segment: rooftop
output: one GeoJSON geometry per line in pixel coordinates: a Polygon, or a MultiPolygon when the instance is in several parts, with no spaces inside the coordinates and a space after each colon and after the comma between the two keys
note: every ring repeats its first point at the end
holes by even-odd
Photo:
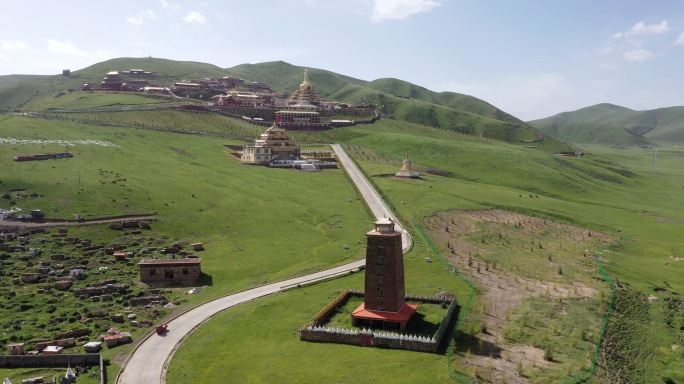
{"type": "Polygon", "coordinates": [[[184,258],[182,259],[144,259],[139,262],[139,264],[146,265],[150,265],[173,264],[200,264],[202,258],[184,258]]]}
{"type": "Polygon", "coordinates": [[[380,320],[400,323],[408,321],[411,316],[417,311],[418,304],[406,304],[401,308],[399,312],[390,312],[371,310],[365,309],[365,303],[362,303],[356,310],[352,312],[352,317],[357,318],[371,320],[380,320]]]}

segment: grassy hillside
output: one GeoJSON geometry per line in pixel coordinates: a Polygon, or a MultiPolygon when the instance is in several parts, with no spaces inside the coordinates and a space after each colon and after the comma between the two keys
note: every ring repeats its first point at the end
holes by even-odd
{"type": "Polygon", "coordinates": [[[45,77],[41,75],[4,75],[0,77],[0,89],[13,85],[30,80],[37,79],[35,78],[45,77]]]}
{"type": "MultiPolygon", "coordinates": [[[[381,107],[381,112],[401,120],[466,133],[480,135],[506,141],[539,141],[545,136],[516,118],[483,101],[470,96],[449,92],[437,93],[398,79],[380,79],[369,82],[319,69],[310,69],[309,77],[317,90],[331,100],[371,104],[381,107]]],[[[98,103],[81,100],[82,96],[68,95],[74,90],[77,94],[83,84],[101,81],[105,73],[114,70],[122,71],[134,68],[142,69],[155,73],[150,82],[155,85],[168,86],[175,81],[211,77],[236,76],[249,81],[259,81],[270,85],[277,91],[288,93],[298,88],[303,78],[303,68],[280,61],[257,64],[245,64],[223,70],[215,65],[193,62],[184,62],[153,58],[118,58],[95,64],[84,69],[73,71],[70,77],[52,76],[29,80],[0,88],[0,111],[72,108],[82,105],[86,108],[98,103]]],[[[131,102],[112,102],[103,106],[131,105],[131,102]]],[[[155,101],[144,101],[140,99],[140,104],[155,104],[155,101]]]]}
{"type": "MultiPolygon", "coordinates": [[[[520,120],[483,101],[471,96],[448,92],[437,93],[416,85],[397,79],[380,79],[368,82],[317,69],[309,69],[309,79],[317,90],[325,95],[329,100],[344,101],[360,104],[366,103],[376,105],[383,113],[404,121],[466,133],[481,135],[507,141],[539,140],[543,135],[520,120]]],[[[287,93],[297,89],[303,78],[303,68],[279,61],[259,64],[246,64],[227,69],[232,75],[269,84],[276,90],[287,93]]]]}
{"type": "MultiPolygon", "coordinates": [[[[303,80],[303,75],[304,67],[296,66],[290,64],[282,61],[275,61],[256,64],[244,64],[226,69],[229,74],[250,81],[256,81],[268,84],[275,90],[280,92],[289,93],[297,89],[303,80]]],[[[313,84],[317,91],[325,95],[329,95],[348,84],[363,85],[365,81],[356,79],[320,69],[308,68],[309,79],[313,84]]]]}
{"type": "Polygon", "coordinates": [[[134,69],[141,69],[155,73],[152,82],[159,81],[162,85],[169,86],[168,82],[178,81],[184,79],[194,79],[208,77],[221,77],[226,76],[225,71],[219,67],[211,64],[189,61],[178,61],[159,58],[150,58],[117,58],[98,63],[77,71],[72,71],[72,76],[83,78],[94,78],[100,80],[107,72],[115,70],[120,71],[134,69]]]}
{"type": "Polygon", "coordinates": [[[51,76],[44,76],[37,79],[23,81],[14,85],[0,88],[0,111],[18,109],[27,110],[42,108],[41,105],[49,104],[51,99],[58,98],[72,90],[79,92],[84,83],[101,82],[107,72],[115,70],[120,71],[134,69],[141,69],[155,73],[150,80],[152,84],[162,86],[169,86],[175,81],[208,77],[219,77],[226,76],[225,71],[215,65],[195,62],[186,62],[152,58],[117,58],[98,63],[80,70],[72,70],[70,78],[59,75],[51,76]]]}
{"type": "Polygon", "coordinates": [[[566,112],[547,118],[529,122],[529,124],[553,136],[565,141],[577,143],[595,143],[607,145],[638,146],[661,142],[679,143],[684,142],[684,107],[674,107],[643,111],[636,111],[610,104],[600,104],[571,112],[566,112]]]}
{"type": "MultiPolygon", "coordinates": [[[[240,165],[225,145],[241,145],[261,131],[259,127],[213,114],[163,110],[50,112],[59,102],[69,107],[97,107],[150,102],[122,95],[93,96],[74,93],[43,104],[46,119],[6,115],[0,117],[0,137],[27,140],[69,140],[73,159],[20,163],[10,160],[16,154],[63,151],[62,145],[38,142],[4,143],[0,189],[13,199],[0,199],[0,209],[14,205],[26,209],[50,207],[49,214],[66,219],[79,212],[89,217],[156,211],[159,217],[150,236],[204,242],[203,268],[213,282],[198,295],[180,295],[181,309],[237,290],[345,262],[363,256],[363,236],[371,220],[341,169],[312,174],[240,165]],[[80,144],[75,140],[101,141],[115,145],[80,144]]],[[[659,150],[658,169],[651,169],[650,151],[589,148],[584,158],[561,158],[551,155],[553,140],[539,141],[537,150],[453,130],[385,118],[372,125],[292,134],[299,142],[341,142],[415,235],[414,219],[426,226],[446,211],[496,208],[576,226],[587,232],[605,232],[619,241],[601,257],[610,277],[620,282],[620,315],[611,319],[606,353],[605,382],[632,380],[654,382],[666,373],[677,382],[684,378],[684,361],[673,345],[681,345],[682,332],[675,326],[684,319],[684,307],[673,301],[684,290],[679,235],[684,224],[681,155],[678,149],[659,150]],[[398,171],[406,152],[423,178],[419,180],[401,180],[386,176],[398,171]],[[628,333],[637,324],[652,324],[648,333],[628,333]],[[627,360],[637,365],[623,372],[618,365],[627,360]],[[658,299],[651,302],[645,299],[654,292],[658,299]],[[629,317],[636,312],[645,318],[629,317]]],[[[177,382],[196,382],[189,372],[211,372],[205,382],[224,382],[228,380],[302,382],[315,377],[358,382],[373,364],[372,378],[397,382],[452,382],[448,375],[456,370],[472,376],[490,374],[487,365],[510,364],[511,355],[492,356],[478,349],[489,337],[482,327],[489,303],[479,295],[456,343],[468,340],[473,349],[453,350],[453,355],[431,355],[301,343],[292,333],[341,289],[360,287],[361,274],[266,299],[217,317],[190,339],[171,364],[170,376],[177,382]],[[266,361],[277,354],[277,365],[261,364],[257,370],[244,369],[253,361],[266,361]],[[206,345],[239,345],[243,348],[224,348],[220,354],[206,345]],[[477,356],[485,360],[484,368],[467,364],[477,356]],[[301,371],[302,360],[318,368],[314,371],[301,371]],[[222,332],[223,324],[233,324],[229,332],[222,332]]],[[[508,317],[510,331],[486,343],[519,343],[561,354],[557,361],[524,366],[524,373],[534,382],[556,382],[583,369],[596,343],[610,292],[601,278],[592,255],[596,247],[578,250],[569,245],[552,246],[553,233],[524,234],[512,224],[505,231],[508,243],[489,224],[483,224],[483,232],[470,239],[483,250],[489,243],[502,247],[501,256],[473,252],[472,257],[477,264],[495,260],[504,282],[538,279],[562,285],[580,281],[598,292],[594,298],[526,299],[508,317]],[[572,321],[554,315],[558,310],[585,320],[587,332],[579,332],[572,321]],[[536,318],[549,320],[542,324],[530,320],[536,318]],[[561,348],[574,343],[572,351],[561,348]]],[[[412,292],[429,294],[448,289],[465,302],[468,288],[440,263],[424,263],[425,257],[438,259],[425,240],[415,234],[416,247],[407,257],[407,284],[412,292]]],[[[425,102],[386,96],[385,100],[403,100],[394,107],[408,117],[433,110],[437,121],[451,110],[425,102]]],[[[118,235],[102,227],[81,229],[69,235],[114,240],[118,235]]],[[[23,324],[17,340],[43,336],[40,319],[23,324]]],[[[110,379],[131,345],[105,351],[112,360],[110,379]]],[[[478,128],[492,129],[481,116],[458,111],[457,118],[478,119],[478,128]]],[[[22,285],[21,300],[31,300],[33,286],[22,285]]],[[[450,244],[436,239],[440,251],[448,255],[450,244]]],[[[69,313],[59,313],[63,326],[71,326],[69,313]]],[[[5,306],[12,284],[3,287],[5,306]]],[[[2,276],[7,280],[19,272],[11,271],[2,276]]]]}

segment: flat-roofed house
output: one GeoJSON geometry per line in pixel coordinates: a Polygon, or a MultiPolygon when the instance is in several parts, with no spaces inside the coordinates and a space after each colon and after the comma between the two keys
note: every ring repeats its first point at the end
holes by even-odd
{"type": "Polygon", "coordinates": [[[143,259],[138,263],[140,271],[140,281],[149,285],[158,286],[189,285],[194,285],[201,275],[201,258],[184,258],[182,259],[143,259]]]}

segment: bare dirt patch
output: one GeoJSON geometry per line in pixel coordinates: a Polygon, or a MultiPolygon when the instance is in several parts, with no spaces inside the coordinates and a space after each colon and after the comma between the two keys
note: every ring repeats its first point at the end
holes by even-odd
{"type": "Polygon", "coordinates": [[[547,297],[561,302],[565,299],[594,297],[601,287],[591,280],[597,275],[595,256],[591,249],[611,243],[613,239],[610,235],[544,219],[501,210],[485,210],[444,212],[423,220],[429,235],[438,245],[444,247],[443,255],[464,275],[479,287],[480,310],[474,310],[471,316],[480,326],[480,331],[470,335],[462,335],[471,338],[466,344],[467,350],[459,350],[464,356],[465,364],[476,371],[478,377],[486,382],[501,383],[526,383],[530,381],[521,372],[533,369],[551,367],[555,364],[545,350],[529,345],[507,341],[506,333],[512,313],[521,306],[524,300],[538,296],[547,297]]]}

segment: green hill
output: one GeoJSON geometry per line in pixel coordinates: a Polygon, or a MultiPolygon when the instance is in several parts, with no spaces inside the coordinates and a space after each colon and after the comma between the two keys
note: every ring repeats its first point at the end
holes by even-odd
{"type": "Polygon", "coordinates": [[[566,112],[547,118],[528,122],[529,124],[561,140],[576,143],[593,143],[605,145],[630,146],[644,146],[659,142],[684,143],[684,107],[673,107],[642,111],[636,111],[623,107],[610,104],[599,104],[571,112],[566,112]]]}
{"type": "MultiPolygon", "coordinates": [[[[508,141],[533,141],[542,139],[543,135],[520,120],[483,101],[471,96],[450,92],[437,93],[402,80],[388,78],[380,79],[369,82],[318,69],[309,69],[309,78],[315,88],[330,100],[372,104],[378,106],[383,114],[399,119],[415,123],[467,133],[476,134],[508,141]]],[[[286,93],[296,89],[301,82],[304,68],[279,61],[257,64],[245,64],[226,69],[231,75],[268,84],[278,91],[286,93]]]]}
{"type": "MultiPolygon", "coordinates": [[[[486,102],[470,96],[451,92],[436,93],[425,88],[401,80],[385,78],[369,82],[312,67],[309,71],[309,78],[317,90],[330,100],[376,105],[386,117],[458,132],[478,135],[511,142],[540,142],[546,139],[544,134],[521,121],[486,102]]],[[[84,83],[101,81],[105,73],[114,70],[120,71],[137,68],[155,73],[150,82],[155,85],[168,86],[175,81],[212,77],[235,76],[248,81],[258,81],[269,85],[279,92],[288,93],[298,88],[302,80],[304,67],[295,66],[281,61],[253,64],[245,64],[226,69],[209,64],[185,61],[176,61],[149,57],[145,58],[120,58],[108,60],[71,73],[71,77],[47,76],[16,82],[7,81],[8,85],[0,89],[0,110],[34,110],[66,108],[75,104],[71,101],[80,97],[68,97],[69,101],[56,100],[80,89],[84,83]]],[[[129,105],[127,101],[111,101],[109,105],[129,105]]],[[[554,147],[563,145],[553,139],[548,139],[554,147]]],[[[88,101],[84,105],[102,104],[102,100],[97,102],[88,101]]]]}
{"type": "MultiPolygon", "coordinates": [[[[677,294],[684,291],[683,263],[672,261],[680,255],[679,234],[684,221],[677,149],[660,150],[658,174],[650,169],[650,151],[597,148],[581,158],[560,158],[543,151],[532,151],[520,145],[409,122],[384,118],[371,125],[338,128],[322,132],[294,132],[295,139],[309,148],[321,148],[321,142],[341,142],[413,234],[416,245],[406,259],[407,285],[416,294],[433,294],[440,291],[461,292],[452,268],[444,268],[414,225],[437,226],[437,213],[497,208],[510,213],[537,217],[544,226],[531,219],[494,226],[485,223],[481,233],[453,225],[453,239],[468,239],[480,249],[495,244],[502,247],[500,254],[472,251],[473,263],[482,264],[481,276],[497,275],[503,289],[518,279],[535,290],[534,278],[549,281],[538,297],[523,300],[527,315],[515,311],[498,319],[510,325],[492,344],[515,343],[557,352],[554,362],[525,366],[524,374],[537,382],[559,382],[586,367],[594,352],[610,292],[598,271],[593,249],[553,248],[555,223],[569,223],[586,229],[585,239],[599,232],[609,233],[616,242],[601,256],[610,277],[620,281],[615,315],[610,320],[606,366],[621,381],[657,382],[664,368],[678,382],[682,376],[682,354],[669,346],[679,344],[684,308],[677,294]],[[408,181],[387,176],[399,169],[407,152],[422,178],[408,181]],[[584,284],[596,290],[592,297],[575,297],[584,284]],[[570,297],[543,298],[543,291],[561,294],[567,286],[570,297]],[[649,332],[633,332],[634,327],[647,324],[649,332]],[[631,362],[630,370],[620,370],[625,361],[631,362]],[[656,294],[659,299],[649,303],[648,294],[656,294]]],[[[215,114],[160,109],[121,111],[44,112],[44,118],[12,115],[0,115],[0,137],[18,140],[3,146],[0,207],[44,208],[52,218],[70,218],[79,211],[88,218],[156,211],[159,219],[145,235],[126,235],[100,226],[69,228],[69,236],[102,242],[163,240],[203,242],[202,268],[213,280],[196,295],[186,295],[187,288],[172,288],[181,311],[218,296],[363,257],[363,235],[371,220],[341,168],[314,173],[240,165],[227,146],[240,146],[263,131],[261,127],[215,114]],[[63,151],[62,145],[39,140],[64,140],[72,143],[72,159],[21,163],[12,161],[12,155],[63,151]]],[[[489,304],[479,295],[459,331],[457,342],[473,341],[473,352],[455,350],[443,355],[419,354],[300,342],[295,329],[304,324],[341,290],[362,285],[361,273],[276,295],[226,312],[191,336],[170,364],[170,372],[207,372],[205,364],[219,366],[203,382],[226,382],[231,372],[257,375],[260,382],[277,376],[280,383],[315,381],[313,375],[331,382],[345,373],[354,382],[387,380],[398,383],[451,382],[443,367],[471,374],[468,361],[478,357],[477,340],[493,340],[482,328],[489,304]],[[278,366],[260,366],[257,371],[244,360],[265,361],[278,354],[278,366]],[[205,344],[211,347],[194,349],[206,331],[218,341],[205,344]],[[314,373],[300,369],[303,361],[320,368],[314,373]],[[217,343],[244,346],[240,349],[212,347],[217,343]],[[374,359],[377,353],[392,353],[393,359],[374,359]],[[337,358],[326,358],[332,350],[337,358]]],[[[3,256],[5,285],[0,300],[4,310],[22,310],[20,323],[5,321],[6,335],[0,336],[0,346],[50,337],[55,332],[74,328],[74,307],[84,307],[78,314],[111,308],[112,302],[81,302],[69,294],[52,316],[43,311],[57,296],[36,293],[42,284],[11,284],[27,268],[28,252],[3,256]]],[[[93,272],[82,285],[116,277],[121,283],[137,277],[136,265],[114,264],[102,252],[87,259],[75,257],[67,262],[109,265],[109,271],[93,272]]],[[[149,103],[138,95],[73,93],[60,98],[60,103],[77,109],[114,103],[149,103]]],[[[131,346],[105,349],[110,383],[131,346]]],[[[424,103],[438,115],[443,107],[412,99],[396,108],[410,117],[424,103]],[[415,110],[400,110],[415,103],[415,110]]],[[[44,254],[79,251],[67,242],[59,246],[45,233],[44,254]]],[[[106,318],[83,324],[98,333],[114,325],[106,318]]],[[[507,362],[508,349],[499,355],[480,353],[494,364],[507,362]]],[[[448,243],[434,239],[440,252],[455,257],[448,243]]],[[[137,318],[162,321],[150,312],[136,309],[137,318]]],[[[137,342],[148,329],[129,326],[137,342]]],[[[143,295],[148,290],[135,284],[131,295],[143,295]]],[[[485,361],[478,374],[489,372],[485,361]]],[[[163,317],[174,312],[164,308],[163,317]]]]}
{"type": "Polygon", "coordinates": [[[0,77],[0,89],[14,85],[25,81],[32,80],[37,78],[44,77],[43,75],[5,75],[0,77]]]}
{"type": "Polygon", "coordinates": [[[31,80],[26,80],[0,89],[0,111],[21,109],[23,110],[40,109],[48,107],[52,100],[58,98],[72,90],[79,91],[84,83],[100,82],[106,73],[113,70],[121,71],[137,68],[155,73],[150,82],[154,85],[169,86],[175,81],[208,77],[221,77],[226,75],[225,71],[216,66],[203,63],[152,58],[117,58],[98,63],[80,70],[72,71],[70,77],[63,77],[62,75],[44,76],[31,80]]]}

